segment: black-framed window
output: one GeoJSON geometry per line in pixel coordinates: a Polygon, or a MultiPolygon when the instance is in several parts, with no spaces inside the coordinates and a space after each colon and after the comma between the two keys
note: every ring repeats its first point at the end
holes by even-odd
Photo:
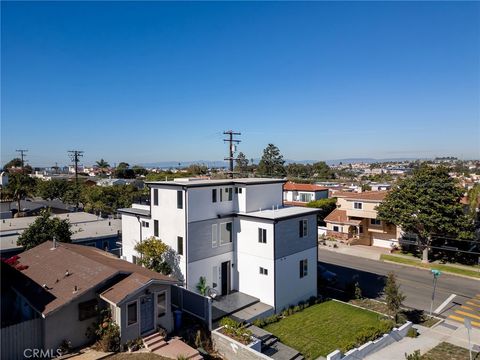
{"type": "Polygon", "coordinates": [[[263,275],[268,275],[268,269],[261,267],[259,269],[259,273],[263,275]]]}
{"type": "Polygon", "coordinates": [[[225,245],[223,244],[231,243],[233,239],[232,228],[232,222],[227,222],[229,223],[224,223],[220,224],[220,245],[225,245]]]}
{"type": "Polygon", "coordinates": [[[142,221],[142,227],[149,228],[149,222],[145,221],[142,221]]]}
{"type": "Polygon", "coordinates": [[[159,222],[158,220],[154,220],[154,236],[158,237],[159,235],[159,222]]]}
{"type": "Polygon", "coordinates": [[[232,201],[233,199],[233,190],[232,188],[228,188],[228,201],[232,201]]]}
{"type": "Polygon", "coordinates": [[[154,205],[158,205],[158,189],[153,189],[153,203],[154,205]]]}
{"type": "Polygon", "coordinates": [[[136,301],[127,305],[127,325],[132,325],[136,323],[137,323],[138,319],[137,318],[137,303],[136,301]]]}
{"type": "Polygon", "coordinates": [[[96,316],[97,314],[97,309],[98,303],[97,299],[93,299],[88,301],[84,302],[78,304],[79,314],[79,321],[82,321],[96,316]]]}
{"type": "Polygon", "coordinates": [[[183,209],[183,191],[179,190],[178,192],[177,190],[177,208],[179,209],[183,209]]]}
{"type": "Polygon", "coordinates": [[[308,220],[300,220],[299,223],[299,237],[306,237],[308,234],[308,220]]]}
{"type": "Polygon", "coordinates": [[[363,203],[359,202],[354,202],[354,209],[362,209],[363,207],[363,203]]]}
{"type": "Polygon", "coordinates": [[[308,275],[308,260],[306,259],[299,261],[299,266],[300,274],[299,272],[300,278],[302,278],[308,275]]]}
{"type": "Polygon", "coordinates": [[[333,231],[338,232],[340,232],[340,227],[338,226],[333,226],[333,231]]]}
{"type": "Polygon", "coordinates": [[[213,203],[217,202],[217,189],[212,189],[212,201],[213,203]]]}
{"type": "Polygon", "coordinates": [[[258,242],[261,243],[267,243],[267,230],[262,228],[258,228],[258,242]]]}
{"type": "Polygon", "coordinates": [[[177,236],[177,251],[179,255],[183,255],[183,237],[177,236]]]}

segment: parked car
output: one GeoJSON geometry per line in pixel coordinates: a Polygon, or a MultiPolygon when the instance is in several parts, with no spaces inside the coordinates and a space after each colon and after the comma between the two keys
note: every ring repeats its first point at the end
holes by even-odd
{"type": "Polygon", "coordinates": [[[323,265],[319,264],[317,264],[317,273],[318,279],[320,284],[327,286],[332,286],[336,284],[338,280],[337,274],[326,269],[323,265]]]}

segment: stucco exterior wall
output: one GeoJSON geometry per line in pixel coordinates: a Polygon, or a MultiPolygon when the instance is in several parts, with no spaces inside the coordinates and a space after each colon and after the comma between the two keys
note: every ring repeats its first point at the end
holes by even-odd
{"type": "Polygon", "coordinates": [[[276,259],[290,255],[317,246],[317,230],[318,232],[316,214],[313,215],[308,215],[301,217],[284,220],[279,221],[275,226],[275,257],[276,259]],[[304,238],[299,236],[299,222],[303,220],[307,220],[307,234],[304,238]]]}
{"type": "Polygon", "coordinates": [[[246,195],[246,212],[257,211],[260,209],[270,209],[274,206],[281,206],[283,203],[282,197],[283,197],[283,183],[276,183],[274,184],[252,185],[247,186],[245,191],[246,195]]]}

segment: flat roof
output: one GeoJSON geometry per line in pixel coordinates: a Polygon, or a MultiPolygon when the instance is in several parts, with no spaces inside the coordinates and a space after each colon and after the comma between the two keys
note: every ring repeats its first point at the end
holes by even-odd
{"type": "Polygon", "coordinates": [[[116,210],[118,211],[116,212],[132,215],[139,215],[145,217],[151,217],[150,210],[135,208],[121,208],[116,210]]]}
{"type": "Polygon", "coordinates": [[[299,217],[303,215],[309,215],[317,213],[321,210],[314,208],[309,208],[293,206],[288,206],[286,207],[282,207],[273,209],[268,209],[251,212],[245,213],[238,213],[238,216],[259,218],[271,220],[276,220],[290,218],[299,217]]]}
{"type": "Polygon", "coordinates": [[[257,185],[279,183],[283,184],[288,180],[284,179],[260,178],[248,178],[226,179],[207,179],[185,178],[178,178],[173,181],[157,181],[145,182],[145,184],[150,185],[165,186],[198,187],[212,186],[227,185],[257,185]]]}

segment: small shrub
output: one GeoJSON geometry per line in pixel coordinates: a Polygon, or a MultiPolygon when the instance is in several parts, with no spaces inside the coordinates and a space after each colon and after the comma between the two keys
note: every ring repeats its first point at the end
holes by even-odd
{"type": "Polygon", "coordinates": [[[309,305],[311,306],[317,303],[317,297],[313,296],[311,296],[308,300],[309,305]]]}
{"type": "Polygon", "coordinates": [[[419,337],[417,336],[419,335],[417,330],[418,329],[416,329],[412,327],[412,328],[409,329],[406,335],[407,336],[413,338],[419,337]]]}
{"type": "Polygon", "coordinates": [[[71,342],[65,339],[65,340],[62,341],[58,349],[62,355],[68,354],[72,349],[72,347],[71,342]]]}
{"type": "Polygon", "coordinates": [[[358,300],[363,298],[362,293],[362,291],[358,282],[357,280],[354,285],[354,298],[358,300]]]}
{"type": "Polygon", "coordinates": [[[251,323],[255,326],[262,328],[264,325],[265,327],[265,321],[262,319],[256,319],[251,323]]]}
{"type": "Polygon", "coordinates": [[[405,359],[408,360],[421,360],[421,357],[420,350],[416,350],[411,354],[409,354],[405,353],[405,359]]]}
{"type": "Polygon", "coordinates": [[[251,331],[247,329],[243,323],[240,323],[228,317],[225,317],[220,320],[220,325],[223,326],[222,331],[224,334],[244,344],[248,344],[250,342],[252,335],[251,331]]]}
{"type": "Polygon", "coordinates": [[[294,306],[293,309],[293,313],[296,313],[300,311],[301,310],[299,306],[297,305],[298,306],[294,306]]]}

